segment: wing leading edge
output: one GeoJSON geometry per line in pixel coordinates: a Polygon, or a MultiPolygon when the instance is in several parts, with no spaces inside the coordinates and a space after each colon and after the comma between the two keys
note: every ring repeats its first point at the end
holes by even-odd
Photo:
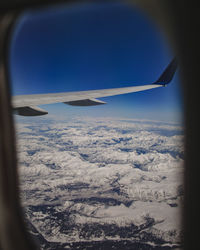
{"type": "Polygon", "coordinates": [[[45,94],[27,95],[13,96],[12,98],[12,102],[14,113],[19,115],[26,116],[33,116],[44,115],[48,113],[48,112],[36,106],[39,105],[57,103],[64,103],[69,105],[78,106],[91,106],[104,104],[106,103],[102,101],[95,98],[98,98],[112,96],[130,93],[142,91],[146,90],[165,86],[171,81],[173,77],[177,67],[177,63],[174,58],[172,61],[158,79],[157,81],[152,84],[147,85],[137,86],[118,88],[107,89],[95,90],[84,91],[74,92],[55,93],[45,94]]]}

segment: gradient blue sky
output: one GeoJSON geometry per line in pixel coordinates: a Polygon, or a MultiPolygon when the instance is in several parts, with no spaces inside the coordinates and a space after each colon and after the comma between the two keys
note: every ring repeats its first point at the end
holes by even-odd
{"type": "MultiPolygon", "coordinates": [[[[174,56],[169,47],[167,42],[155,23],[139,10],[118,2],[108,3],[97,2],[95,3],[74,5],[49,8],[45,10],[29,11],[20,17],[12,40],[10,55],[10,70],[13,95],[62,92],[121,87],[152,83],[156,80],[174,56]]],[[[101,99],[109,104],[91,107],[73,107],[63,104],[42,105],[50,114],[56,114],[66,116],[74,115],[101,116],[109,116],[158,120],[174,122],[179,122],[182,116],[182,107],[180,83],[177,72],[174,78],[168,87],[155,89],[141,92],[111,97],[101,99]]]]}

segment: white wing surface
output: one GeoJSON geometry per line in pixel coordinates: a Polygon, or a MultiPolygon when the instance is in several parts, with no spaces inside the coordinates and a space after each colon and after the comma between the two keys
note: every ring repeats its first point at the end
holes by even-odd
{"type": "Polygon", "coordinates": [[[106,103],[102,101],[95,98],[98,98],[112,96],[142,91],[146,90],[160,87],[164,86],[170,82],[175,72],[176,68],[176,63],[175,58],[169,65],[160,77],[155,83],[147,85],[118,88],[94,90],[85,91],[73,92],[55,93],[43,94],[12,96],[12,102],[14,113],[25,116],[29,116],[44,115],[48,113],[47,111],[43,110],[36,106],[46,104],[63,103],[76,106],[89,106],[105,104],[106,103]]]}

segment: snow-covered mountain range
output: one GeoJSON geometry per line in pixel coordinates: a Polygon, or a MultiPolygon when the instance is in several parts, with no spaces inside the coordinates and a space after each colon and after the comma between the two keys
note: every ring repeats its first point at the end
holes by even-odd
{"type": "Polygon", "coordinates": [[[143,249],[160,248],[166,249],[180,246],[182,232],[181,223],[181,211],[183,196],[183,173],[184,153],[183,142],[184,136],[182,127],[175,124],[128,119],[104,118],[80,118],[65,120],[41,118],[17,119],[16,125],[18,146],[21,198],[22,205],[24,209],[28,228],[35,240],[39,242],[41,249],[61,249],[65,248],[76,249],[112,249],[132,249],[137,246],[143,249]]]}

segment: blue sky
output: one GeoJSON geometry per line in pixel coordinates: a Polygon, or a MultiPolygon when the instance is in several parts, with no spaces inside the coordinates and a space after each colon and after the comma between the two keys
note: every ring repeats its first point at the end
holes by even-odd
{"type": "MultiPolygon", "coordinates": [[[[19,18],[11,44],[10,61],[10,70],[13,95],[62,92],[132,86],[151,83],[156,80],[174,56],[163,34],[155,23],[139,10],[118,2],[109,3],[98,2],[87,4],[83,4],[50,8],[46,10],[29,11],[19,18]]],[[[178,73],[176,73],[174,78],[168,87],[155,89],[142,92],[110,97],[101,99],[109,104],[92,107],[73,107],[63,104],[45,105],[41,106],[51,114],[66,115],[109,116],[158,120],[177,122],[181,119],[182,113],[181,91],[178,73]]]]}

